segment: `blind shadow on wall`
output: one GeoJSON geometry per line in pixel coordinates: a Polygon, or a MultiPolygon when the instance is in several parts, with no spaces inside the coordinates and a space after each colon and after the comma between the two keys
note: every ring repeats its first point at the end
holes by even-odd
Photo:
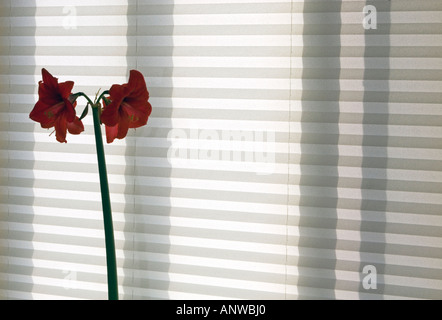
{"type": "Polygon", "coordinates": [[[125,154],[127,166],[125,172],[126,182],[126,206],[124,210],[127,216],[124,228],[125,237],[124,246],[125,258],[123,263],[124,275],[123,285],[125,289],[123,299],[167,299],[170,285],[169,277],[170,225],[169,219],[171,208],[170,198],[172,186],[170,180],[172,167],[167,157],[170,146],[168,136],[171,126],[173,88],[172,84],[173,68],[173,42],[174,28],[173,19],[174,5],[169,1],[163,4],[152,4],[133,1],[128,7],[128,50],[127,54],[128,70],[135,69],[141,72],[145,77],[153,110],[146,126],[131,131],[127,139],[128,143],[125,154]],[[156,19],[156,15],[161,15],[161,23],[156,19]]]}
{"type": "Polygon", "coordinates": [[[386,212],[388,208],[387,191],[389,187],[387,172],[388,166],[388,155],[390,115],[389,110],[390,84],[390,34],[391,26],[390,17],[391,5],[389,0],[381,3],[376,3],[376,7],[367,7],[364,14],[365,24],[364,61],[362,109],[362,166],[361,197],[360,205],[361,219],[360,228],[361,242],[359,247],[361,280],[359,286],[359,299],[380,299],[384,298],[386,265],[385,256],[387,243],[385,233],[387,229],[386,212]],[[382,45],[377,44],[372,38],[381,35],[383,39],[382,45]],[[375,8],[376,12],[369,10],[375,8]]]}
{"type": "Polygon", "coordinates": [[[337,227],[338,188],[339,176],[338,170],[339,154],[338,148],[339,140],[339,125],[340,77],[341,73],[340,64],[341,45],[340,41],[341,23],[340,13],[341,7],[341,1],[325,2],[320,3],[309,1],[304,3],[303,13],[304,17],[302,60],[302,90],[300,97],[302,110],[300,143],[301,147],[300,163],[299,234],[298,248],[299,252],[298,267],[299,272],[298,289],[298,296],[302,299],[331,299],[335,298],[334,290],[336,286],[336,274],[337,258],[335,252],[337,245],[336,227],[337,227]]]}
{"type": "MultiPolygon", "coordinates": [[[[36,49],[34,38],[36,32],[35,25],[35,1],[28,1],[25,8],[14,6],[12,1],[4,1],[1,5],[1,17],[4,22],[0,29],[2,42],[0,50],[2,58],[1,66],[0,123],[1,136],[0,159],[1,179],[0,186],[1,190],[0,195],[0,275],[0,299],[33,299],[34,283],[34,276],[47,272],[44,268],[35,268],[32,259],[35,254],[33,241],[35,237],[33,225],[35,216],[33,206],[39,204],[34,195],[35,181],[33,173],[35,162],[33,152],[35,144],[32,134],[35,124],[27,120],[34,103],[33,101],[36,88],[34,81],[34,75],[41,72],[34,67],[34,57],[36,49]],[[22,26],[19,19],[27,21],[28,25],[22,26]],[[20,17],[13,20],[11,16],[20,17]]],[[[36,291],[41,292],[43,286],[39,285],[36,291]]]]}

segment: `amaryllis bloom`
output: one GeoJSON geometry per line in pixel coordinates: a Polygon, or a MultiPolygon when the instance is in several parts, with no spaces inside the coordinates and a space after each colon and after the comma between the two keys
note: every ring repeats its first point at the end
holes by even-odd
{"type": "Polygon", "coordinates": [[[139,72],[131,69],[128,83],[121,85],[113,84],[109,91],[109,97],[104,99],[104,108],[101,115],[101,120],[105,125],[107,143],[113,142],[115,138],[122,139],[126,136],[129,128],[137,128],[146,124],[152,111],[152,106],[148,101],[149,95],[143,75],[139,72]]]}
{"type": "Polygon", "coordinates": [[[39,81],[39,90],[38,88],[39,99],[30,114],[30,118],[35,121],[40,123],[42,128],[50,128],[55,127],[56,137],[57,141],[62,142],[67,142],[66,137],[67,131],[72,134],[80,134],[84,129],[83,124],[76,115],[75,109],[76,103],[71,91],[75,82],[69,81],[58,83],[58,79],[52,76],[47,70],[43,68],[42,73],[43,81],[39,81]]]}

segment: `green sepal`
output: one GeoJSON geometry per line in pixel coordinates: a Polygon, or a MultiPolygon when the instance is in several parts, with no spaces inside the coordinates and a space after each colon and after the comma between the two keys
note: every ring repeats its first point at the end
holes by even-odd
{"type": "Polygon", "coordinates": [[[104,96],[102,96],[103,101],[105,106],[109,105],[111,102],[111,100],[104,96]]]}
{"type": "Polygon", "coordinates": [[[87,107],[89,107],[89,103],[88,102],[79,119],[80,120],[82,120],[88,113],[89,108],[87,107]]]}

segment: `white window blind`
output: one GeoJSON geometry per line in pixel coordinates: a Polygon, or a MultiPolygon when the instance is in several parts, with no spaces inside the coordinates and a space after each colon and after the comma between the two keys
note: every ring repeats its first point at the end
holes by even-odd
{"type": "Polygon", "coordinates": [[[299,272],[297,287],[299,296],[317,298],[348,299],[417,298],[438,299],[442,298],[441,177],[441,74],[442,43],[441,30],[441,1],[306,1],[299,4],[303,9],[303,27],[302,67],[297,76],[302,82],[302,90],[296,91],[296,100],[300,100],[300,108],[293,112],[293,121],[301,123],[301,133],[290,142],[300,146],[300,155],[294,161],[300,163],[300,176],[292,175],[293,184],[299,184],[299,195],[291,195],[291,204],[298,208],[295,224],[299,226],[298,257],[296,262],[299,272]],[[363,15],[364,7],[369,5],[376,9],[377,29],[372,28],[374,8],[363,15]],[[365,17],[367,30],[362,25],[365,17]]]}
{"type": "MultiPolygon", "coordinates": [[[[93,96],[97,90],[127,82],[128,70],[137,69],[145,75],[154,111],[146,127],[130,131],[129,137],[106,146],[117,252],[120,299],[295,299],[300,298],[357,299],[380,298],[442,298],[441,137],[442,66],[441,3],[437,1],[398,1],[146,0],[80,1],[0,1],[1,76],[0,81],[0,170],[0,299],[62,298],[105,299],[107,295],[103,224],[91,115],[84,120],[86,131],[78,136],[68,135],[64,145],[27,117],[37,98],[37,83],[43,66],[61,81],[75,80],[74,92],[81,91],[93,96]],[[373,4],[377,10],[377,29],[363,29],[363,8],[373,4]]],[[[78,114],[86,104],[79,100],[78,114]]]]}

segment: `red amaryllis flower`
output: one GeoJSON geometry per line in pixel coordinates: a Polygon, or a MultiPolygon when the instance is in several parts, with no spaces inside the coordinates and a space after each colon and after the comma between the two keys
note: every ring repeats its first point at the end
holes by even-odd
{"type": "Polygon", "coordinates": [[[57,141],[62,142],[66,142],[66,135],[68,130],[72,134],[80,134],[84,129],[83,124],[76,115],[75,108],[76,105],[75,98],[71,93],[74,83],[75,82],[69,81],[58,83],[58,79],[52,76],[47,70],[43,68],[42,73],[43,81],[39,81],[39,99],[30,114],[30,118],[35,121],[40,123],[42,128],[48,128],[55,127],[56,137],[57,141]]]}
{"type": "Polygon", "coordinates": [[[103,111],[101,115],[101,121],[105,124],[107,143],[113,142],[115,138],[122,139],[126,136],[129,128],[137,128],[146,124],[152,111],[152,106],[148,101],[149,95],[143,75],[139,72],[131,69],[128,83],[121,85],[113,84],[109,91],[109,97],[105,98],[103,111]]]}

